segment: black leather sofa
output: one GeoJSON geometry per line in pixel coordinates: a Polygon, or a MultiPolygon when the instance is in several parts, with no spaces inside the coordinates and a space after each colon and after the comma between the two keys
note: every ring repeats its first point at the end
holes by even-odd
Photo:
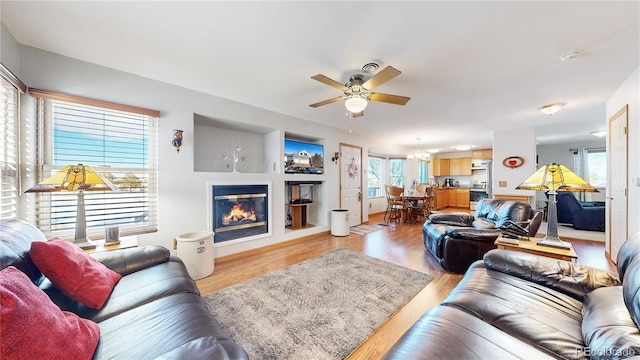
{"type": "Polygon", "coordinates": [[[150,246],[99,252],[90,255],[106,266],[122,275],[105,304],[100,310],[92,309],[69,298],[53,286],[30,259],[29,250],[33,241],[45,241],[47,237],[35,227],[21,220],[0,220],[0,265],[2,270],[12,265],[24,273],[64,311],[70,311],[81,317],[96,322],[100,329],[100,338],[92,359],[248,359],[244,349],[232,340],[208,311],[196,285],[189,275],[182,261],[169,253],[167,249],[157,246],[150,246]]]}
{"type": "Polygon", "coordinates": [[[477,204],[475,215],[461,212],[431,214],[424,224],[422,233],[423,243],[429,252],[446,270],[457,273],[464,273],[473,262],[482,258],[487,251],[496,248],[494,242],[502,231],[501,227],[509,226],[512,222],[527,229],[529,236],[535,236],[540,226],[543,214],[538,211],[534,211],[529,204],[512,200],[484,199],[477,204]]]}
{"type": "Polygon", "coordinates": [[[577,264],[529,254],[497,249],[487,253],[483,259],[473,264],[458,285],[441,304],[427,311],[399,340],[382,359],[500,359],[509,358],[532,359],[558,358],[565,359],[617,359],[640,356],[640,232],[625,242],[618,254],[617,263],[618,275],[577,264]]]}

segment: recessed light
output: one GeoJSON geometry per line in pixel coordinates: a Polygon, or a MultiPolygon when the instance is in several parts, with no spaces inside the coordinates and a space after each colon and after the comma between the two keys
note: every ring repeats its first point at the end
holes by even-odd
{"type": "Polygon", "coordinates": [[[459,145],[461,146],[456,146],[455,149],[459,151],[466,151],[471,149],[471,146],[467,145],[459,145]]]}
{"type": "Polygon", "coordinates": [[[566,103],[552,103],[554,104],[550,104],[542,106],[538,109],[538,110],[544,114],[551,115],[553,114],[562,108],[565,104],[566,103]]]}
{"type": "Polygon", "coordinates": [[[563,62],[568,62],[575,59],[576,58],[580,55],[580,52],[578,51],[571,51],[562,55],[561,55],[559,59],[563,62]]]}
{"type": "Polygon", "coordinates": [[[595,130],[597,131],[592,131],[590,134],[597,137],[603,137],[607,135],[607,131],[605,130],[595,130]]]}

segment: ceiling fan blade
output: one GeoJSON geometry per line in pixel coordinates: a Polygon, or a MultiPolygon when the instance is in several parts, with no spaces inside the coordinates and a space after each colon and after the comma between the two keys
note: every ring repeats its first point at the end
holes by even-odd
{"type": "Polygon", "coordinates": [[[365,82],[362,86],[368,90],[372,90],[401,74],[401,72],[391,66],[388,66],[382,70],[374,76],[365,82]]]}
{"type": "Polygon", "coordinates": [[[321,74],[318,74],[311,77],[311,78],[318,81],[330,86],[334,87],[342,91],[347,91],[348,87],[326,76],[321,74]]]}
{"type": "Polygon", "coordinates": [[[369,100],[388,103],[400,105],[405,105],[410,99],[410,97],[401,96],[381,93],[371,93],[369,96],[369,100]]]}
{"type": "Polygon", "coordinates": [[[316,103],[309,105],[310,107],[317,108],[317,107],[340,101],[343,99],[343,96],[339,96],[331,99],[326,100],[316,103]]]}
{"type": "Polygon", "coordinates": [[[363,111],[356,113],[352,113],[352,117],[354,118],[359,117],[364,115],[364,109],[363,111]]]}

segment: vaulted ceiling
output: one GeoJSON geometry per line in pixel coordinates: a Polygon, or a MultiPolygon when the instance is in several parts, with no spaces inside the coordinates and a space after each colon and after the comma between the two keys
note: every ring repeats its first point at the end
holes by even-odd
{"type": "Polygon", "coordinates": [[[0,15],[3,23],[19,43],[281,113],[381,138],[401,145],[414,146],[419,136],[423,148],[449,150],[452,146],[465,144],[480,148],[491,146],[492,131],[534,126],[540,144],[589,139],[589,131],[606,128],[605,101],[640,64],[640,3],[636,1],[469,1],[292,1],[199,1],[193,2],[171,1],[2,1],[0,15]],[[341,101],[314,109],[309,104],[341,95],[340,91],[309,78],[318,73],[344,83],[370,61],[397,68],[402,74],[375,89],[380,92],[412,97],[406,106],[370,102],[363,117],[349,118],[341,101]],[[537,110],[541,105],[559,102],[567,104],[553,116],[543,115],[537,110]],[[562,62],[559,57],[574,50],[580,53],[575,59],[562,62]]]}

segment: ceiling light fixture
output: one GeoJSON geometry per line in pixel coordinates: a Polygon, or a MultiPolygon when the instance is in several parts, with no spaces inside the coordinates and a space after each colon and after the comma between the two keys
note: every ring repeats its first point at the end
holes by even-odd
{"type": "Polygon", "coordinates": [[[592,131],[590,134],[597,137],[603,137],[607,135],[607,130],[595,130],[597,131],[592,131]]]}
{"type": "Polygon", "coordinates": [[[559,59],[563,62],[567,62],[573,60],[579,56],[581,52],[577,51],[571,51],[562,55],[561,55],[559,59]]]}
{"type": "Polygon", "coordinates": [[[421,162],[427,162],[429,161],[430,153],[426,152],[422,152],[420,149],[420,139],[422,138],[416,138],[417,142],[417,149],[416,153],[407,155],[407,158],[411,160],[414,159],[421,162]]]}
{"type": "Polygon", "coordinates": [[[367,100],[359,96],[352,96],[345,101],[345,106],[348,111],[352,113],[359,113],[363,111],[364,111],[367,106],[367,100]]]}
{"type": "Polygon", "coordinates": [[[432,153],[437,153],[441,150],[439,149],[427,149],[427,152],[432,153]]]}
{"type": "Polygon", "coordinates": [[[455,149],[459,151],[464,151],[471,150],[471,146],[467,145],[459,145],[461,146],[456,146],[455,149]]]}
{"type": "Polygon", "coordinates": [[[538,110],[544,114],[548,115],[552,115],[562,108],[565,104],[566,103],[555,103],[551,104],[545,105],[539,108],[538,110]]]}

